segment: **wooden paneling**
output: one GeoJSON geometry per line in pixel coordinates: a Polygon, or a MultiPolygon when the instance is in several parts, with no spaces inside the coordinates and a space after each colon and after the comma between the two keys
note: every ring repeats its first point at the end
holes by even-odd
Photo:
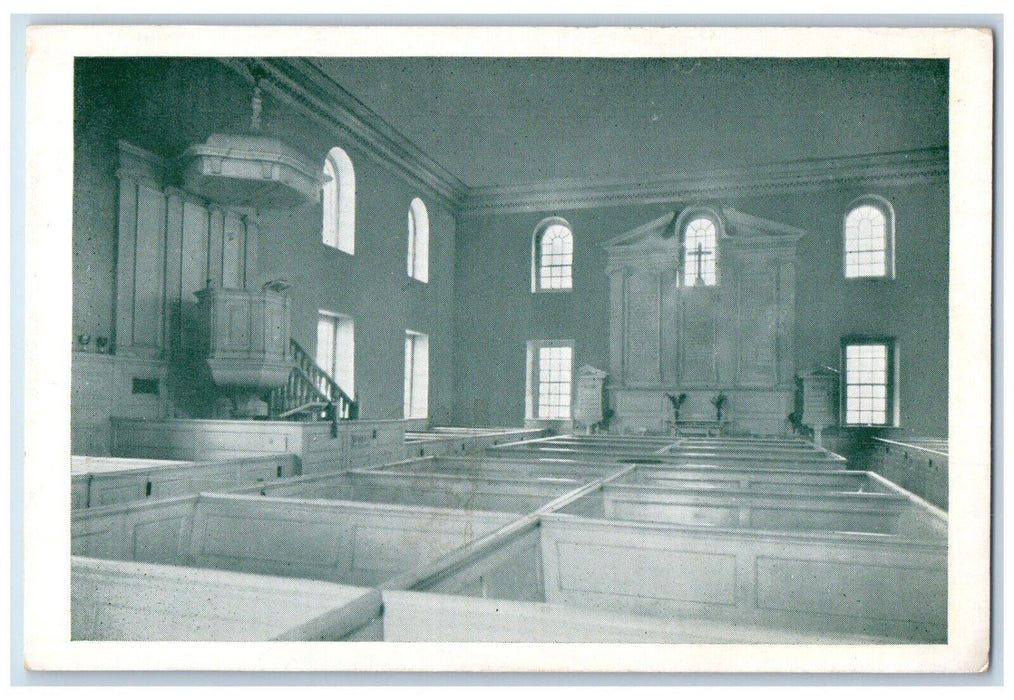
{"type": "Polygon", "coordinates": [[[226,288],[243,288],[243,274],[245,259],[245,246],[243,224],[242,218],[234,212],[227,212],[224,219],[223,234],[223,281],[222,286],[226,288]]]}
{"type": "Polygon", "coordinates": [[[216,463],[178,463],[147,466],[132,464],[130,459],[111,459],[93,464],[94,469],[87,471],[86,465],[72,477],[75,495],[74,508],[94,507],[149,499],[161,499],[192,495],[204,490],[225,489],[260,482],[269,482],[279,478],[288,478],[298,474],[299,461],[293,454],[263,457],[245,458],[216,463]]]}
{"type": "Polygon", "coordinates": [[[742,622],[666,616],[660,617],[625,614],[610,611],[539,602],[449,595],[430,592],[385,590],[383,594],[384,608],[384,641],[419,642],[537,642],[715,644],[772,644],[881,643],[895,641],[869,635],[776,630],[742,622]]]}
{"type": "Polygon", "coordinates": [[[434,593],[448,593],[476,598],[490,598],[502,601],[544,601],[544,591],[539,530],[534,526],[505,542],[486,555],[478,557],[468,565],[452,570],[446,575],[428,583],[424,590],[434,593]]]}
{"type": "Polygon", "coordinates": [[[181,340],[180,335],[182,326],[181,301],[183,278],[182,266],[184,239],[184,200],[180,193],[170,190],[166,194],[165,274],[164,278],[162,332],[163,344],[169,357],[178,355],[181,349],[181,340]]]}
{"type": "Polygon", "coordinates": [[[778,381],[776,349],[778,322],[778,288],[777,267],[759,262],[751,264],[744,264],[737,285],[738,317],[738,383],[745,386],[772,386],[778,381]]]}
{"type": "Polygon", "coordinates": [[[109,455],[112,448],[110,421],[113,415],[131,415],[147,418],[157,418],[167,411],[167,398],[164,391],[166,370],[164,360],[125,356],[117,356],[92,352],[74,352],[72,361],[71,430],[72,439],[71,450],[74,455],[109,455]],[[159,384],[159,395],[134,393],[134,379],[157,380],[159,384]]]}
{"type": "Polygon", "coordinates": [[[301,459],[302,473],[319,473],[392,462],[405,459],[404,426],[402,421],[346,421],[339,424],[337,437],[332,437],[330,424],[323,422],[214,420],[182,419],[155,421],[138,421],[130,419],[113,419],[113,454],[117,456],[193,460],[226,459],[272,453],[293,453],[301,459]]]}
{"type": "Polygon", "coordinates": [[[330,503],[257,497],[207,497],[200,500],[196,507],[188,560],[191,565],[267,574],[299,576],[358,585],[377,585],[388,578],[445,554],[509,522],[514,516],[475,511],[468,512],[403,506],[359,505],[343,502],[330,503]]]}
{"type": "Polygon", "coordinates": [[[124,347],[123,340],[129,340],[129,345],[155,349],[162,347],[162,318],[164,294],[163,284],[166,223],[165,211],[166,193],[142,183],[138,188],[137,203],[136,244],[138,253],[135,260],[133,311],[133,334],[131,338],[117,340],[120,347],[124,347]]]}
{"type": "Polygon", "coordinates": [[[181,564],[183,559],[182,544],[185,540],[196,498],[185,498],[135,505],[117,505],[73,511],[71,550],[74,555],[122,560],[141,560],[169,564],[181,564]]]}
{"type": "Polygon", "coordinates": [[[384,641],[407,642],[673,642],[725,641],[726,635],[709,635],[697,624],[680,624],[673,621],[535,602],[442,595],[428,592],[384,591],[384,641]]]}
{"type": "MultiPolygon", "coordinates": [[[[680,301],[679,332],[677,337],[679,365],[679,386],[691,387],[696,385],[716,383],[717,379],[717,367],[716,344],[718,299],[716,290],[705,288],[689,288],[681,291],[680,301]]],[[[723,325],[722,332],[726,332],[723,325]]]]}
{"type": "Polygon", "coordinates": [[[252,216],[211,204],[179,190],[164,186],[161,173],[164,168],[158,157],[121,143],[120,188],[117,257],[117,345],[123,353],[138,353],[148,356],[178,344],[186,306],[194,303],[193,293],[211,284],[217,287],[242,288],[246,285],[247,271],[256,269],[257,224],[252,216]]]}
{"type": "Polygon", "coordinates": [[[609,280],[610,296],[609,337],[609,356],[610,376],[615,381],[620,380],[624,375],[624,358],[625,346],[624,339],[625,307],[626,271],[622,268],[610,272],[609,280]]]}
{"type": "Polygon", "coordinates": [[[74,454],[97,455],[108,454],[110,447],[110,436],[109,419],[112,403],[114,367],[114,360],[111,356],[77,352],[72,355],[71,417],[71,449],[74,454]]]}
{"type": "Polygon", "coordinates": [[[586,440],[582,437],[562,437],[524,443],[511,444],[489,449],[490,456],[537,459],[542,458],[568,459],[576,461],[680,465],[711,465],[719,467],[751,467],[771,469],[843,469],[847,464],[841,456],[823,451],[757,447],[752,445],[715,447],[683,446],[675,437],[671,446],[649,448],[620,438],[616,441],[586,440]]]}
{"type": "Polygon", "coordinates": [[[217,205],[210,204],[206,207],[208,216],[209,242],[207,252],[209,285],[218,288],[223,288],[223,242],[225,211],[217,205]]]}
{"type": "Polygon", "coordinates": [[[709,401],[721,391],[729,399],[722,416],[730,433],[783,434],[791,393],[789,386],[794,371],[795,244],[805,232],[773,221],[766,221],[728,208],[713,215],[721,219],[717,283],[711,286],[679,284],[679,239],[672,236],[672,217],[662,217],[615,238],[607,246],[610,283],[610,340],[611,388],[616,416],[610,427],[613,432],[636,431],[662,432],[672,413],[667,401],[647,407],[665,395],[708,393],[702,405],[694,395],[682,409],[681,419],[703,410],[707,416],[693,416],[694,420],[716,418],[709,401]],[[615,348],[623,348],[622,368],[617,367],[615,348]],[[761,392],[760,402],[769,404],[759,411],[756,390],[761,392]],[[633,399],[638,392],[645,398],[642,404],[633,399]],[[622,322],[617,322],[617,309],[623,312],[622,322]]]}
{"type": "Polygon", "coordinates": [[[657,383],[660,379],[660,312],[659,279],[657,274],[640,271],[635,271],[627,279],[625,298],[626,303],[624,333],[624,380],[629,383],[657,383]]]}
{"type": "Polygon", "coordinates": [[[188,200],[184,202],[183,217],[183,225],[181,298],[184,303],[196,304],[193,293],[205,288],[209,278],[208,261],[209,231],[207,210],[196,202],[188,200]]]}
{"type": "Polygon", "coordinates": [[[840,493],[812,491],[803,498],[797,492],[780,494],[747,491],[736,488],[712,489],[696,486],[662,490],[651,487],[624,486],[609,484],[603,488],[604,514],[610,518],[658,522],[695,526],[700,525],[793,531],[840,531],[897,534],[902,513],[912,507],[908,500],[897,494],[873,493],[840,493]]]}
{"type": "Polygon", "coordinates": [[[471,510],[522,513],[533,512],[566,492],[576,488],[576,482],[563,485],[533,483],[520,479],[426,473],[409,474],[370,470],[363,472],[348,472],[348,479],[357,497],[388,502],[471,510]]]}
{"type": "Polygon", "coordinates": [[[601,521],[570,516],[546,515],[542,522],[547,602],[586,606],[634,614],[695,616],[811,632],[884,635],[935,643],[946,639],[947,605],[946,542],[934,543],[849,534],[776,535],[715,528],[687,528],[601,521]]]}
{"type": "Polygon", "coordinates": [[[118,209],[119,216],[116,260],[117,288],[115,313],[116,321],[114,342],[128,346],[132,343],[134,314],[133,308],[136,255],[137,203],[137,186],[134,180],[120,178],[118,209]]]}
{"type": "Polygon", "coordinates": [[[949,460],[945,440],[942,445],[932,441],[929,446],[922,445],[919,440],[906,441],[902,439],[894,440],[875,438],[871,449],[858,460],[859,467],[874,471],[907,490],[937,506],[946,510],[948,506],[949,460]]]}

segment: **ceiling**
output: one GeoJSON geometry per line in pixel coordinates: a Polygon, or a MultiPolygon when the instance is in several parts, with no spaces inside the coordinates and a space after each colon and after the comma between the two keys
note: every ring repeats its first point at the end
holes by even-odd
{"type": "Polygon", "coordinates": [[[690,172],[947,146],[947,61],[867,59],[767,59],[329,58],[313,60],[325,73],[425,153],[471,188],[512,186],[567,178],[636,180],[681,175],[690,172]]]}

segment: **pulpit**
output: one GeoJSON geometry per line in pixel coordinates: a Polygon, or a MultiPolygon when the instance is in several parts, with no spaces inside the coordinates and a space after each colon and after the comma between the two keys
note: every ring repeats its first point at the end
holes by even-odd
{"type": "Polygon", "coordinates": [[[198,334],[196,350],[206,362],[216,386],[234,404],[233,415],[237,417],[266,417],[268,410],[265,394],[286,383],[293,367],[290,353],[290,302],[286,295],[270,289],[254,291],[208,287],[194,294],[198,299],[198,334]]]}

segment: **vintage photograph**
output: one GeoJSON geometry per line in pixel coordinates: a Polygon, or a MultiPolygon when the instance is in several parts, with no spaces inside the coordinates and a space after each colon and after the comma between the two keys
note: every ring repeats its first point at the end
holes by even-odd
{"type": "MultiPolygon", "coordinates": [[[[69,362],[69,515],[69,635],[78,642],[333,642],[329,649],[377,649],[358,642],[612,643],[657,650],[666,645],[857,645],[872,657],[902,649],[945,650],[957,640],[988,641],[988,621],[968,615],[954,628],[957,602],[983,582],[980,569],[955,589],[953,499],[988,505],[989,464],[966,445],[988,448],[988,423],[954,443],[954,367],[969,354],[955,343],[955,234],[988,253],[990,220],[955,217],[954,64],[946,50],[896,55],[883,40],[884,55],[684,55],[677,45],[655,55],[438,55],[365,55],[330,45],[327,51],[166,55],[81,53],[72,57],[70,315],[61,346],[69,362]],[[954,491],[953,451],[974,490],[970,497],[954,491]]],[[[977,303],[989,305],[988,278],[977,303]]]]}

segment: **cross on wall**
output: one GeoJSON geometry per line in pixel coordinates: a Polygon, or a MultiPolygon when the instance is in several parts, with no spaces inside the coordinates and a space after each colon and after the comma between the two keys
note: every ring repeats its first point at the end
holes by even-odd
{"type": "Polygon", "coordinates": [[[695,258],[692,268],[696,269],[695,285],[704,284],[703,273],[703,260],[705,255],[711,255],[714,251],[705,250],[702,242],[698,241],[697,248],[687,253],[688,258],[695,258]]]}

